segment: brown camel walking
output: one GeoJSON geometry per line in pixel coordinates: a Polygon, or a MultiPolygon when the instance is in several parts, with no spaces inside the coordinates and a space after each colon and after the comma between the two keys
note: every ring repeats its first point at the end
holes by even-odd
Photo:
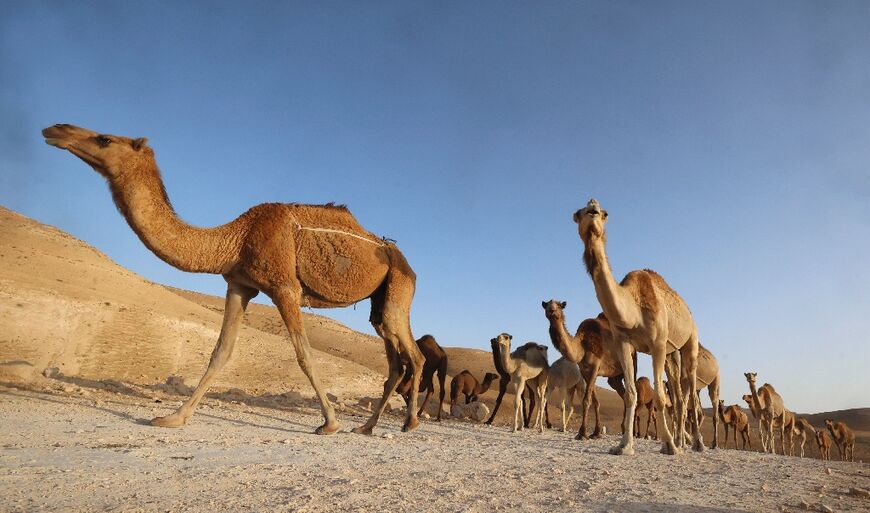
{"type": "Polygon", "coordinates": [[[815,437],[821,458],[824,460],[830,460],[830,451],[832,444],[832,442],[827,430],[825,429],[820,429],[815,432],[815,437]]]}
{"type": "Polygon", "coordinates": [[[827,428],[830,432],[843,461],[854,461],[854,454],[855,436],[852,430],[847,426],[845,422],[835,422],[831,419],[825,419],[825,423],[827,428]]]}
{"type": "MultiPolygon", "coordinates": [[[[434,392],[434,375],[437,371],[440,386],[437,421],[441,421],[442,417],[443,404],[446,390],[445,383],[447,375],[448,358],[446,353],[433,336],[425,335],[416,341],[425,359],[420,385],[418,392],[427,391],[417,414],[419,417],[426,409],[431,396],[434,392]]],[[[406,404],[410,406],[413,375],[411,366],[406,364],[403,378],[395,391],[405,399],[406,404]]]]}
{"type": "Polygon", "coordinates": [[[652,439],[657,439],[657,425],[655,417],[656,413],[655,400],[655,392],[647,377],[641,377],[636,380],[637,400],[637,408],[635,414],[635,437],[640,437],[640,408],[646,408],[648,413],[647,423],[644,438],[649,438],[650,421],[652,422],[655,432],[652,439]]]}
{"type": "MultiPolygon", "coordinates": [[[[232,352],[248,302],[262,290],[275,303],[287,327],[300,366],[317,394],[325,421],[315,432],[329,435],[340,428],[318,375],[302,320],[301,307],[327,308],[348,306],[367,298],[371,299],[370,322],[384,342],[390,372],[379,404],[368,421],[353,431],[370,435],[403,373],[403,357],[412,368],[412,390],[418,390],[424,362],[410,329],[410,310],[417,277],[398,248],[364,229],[344,206],[267,203],[257,205],[229,223],[215,228],[197,228],[180,219],[170,204],[153,153],[145,138],[134,139],[97,132],[61,123],[42,130],[47,144],[69,151],[107,179],[116,206],[146,247],[167,263],[183,271],[221,274],[228,284],[222,329],[207,369],[190,398],[172,415],[152,419],[152,426],[181,427],[187,422],[218,372],[224,367],[232,352]]],[[[412,394],[403,430],[408,432],[418,426],[416,394],[412,394]]]]}
{"type": "Polygon", "coordinates": [[[723,424],[725,432],[725,436],[723,448],[727,449],[729,427],[733,429],[734,447],[736,451],[737,447],[737,434],[741,434],[742,444],[742,449],[746,450],[748,446],[751,451],[751,442],[748,417],[741,409],[738,405],[732,405],[726,408],[724,406],[724,400],[719,400],[717,405],[718,415],[723,424]]]}
{"type": "Polygon", "coordinates": [[[450,396],[451,400],[451,412],[461,393],[465,399],[465,405],[478,400],[478,396],[483,394],[488,391],[493,381],[499,378],[498,374],[492,373],[486,373],[482,384],[477,380],[471,372],[467,370],[463,370],[452,379],[450,396]]]}

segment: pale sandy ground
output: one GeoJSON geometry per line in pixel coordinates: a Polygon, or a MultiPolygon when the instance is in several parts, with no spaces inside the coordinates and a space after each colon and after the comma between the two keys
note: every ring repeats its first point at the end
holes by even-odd
{"type": "MultiPolygon", "coordinates": [[[[187,427],[175,430],[150,427],[143,420],[169,412],[179,398],[158,391],[138,397],[55,382],[40,390],[2,387],[0,395],[0,512],[60,511],[69,512],[112,511],[137,512],[336,511],[780,511],[869,511],[870,499],[855,490],[870,488],[868,464],[820,461],[729,450],[686,453],[676,457],[661,456],[656,442],[639,440],[635,456],[617,457],[605,453],[616,437],[582,443],[556,431],[511,433],[504,427],[490,427],[458,421],[427,422],[413,434],[400,433],[400,417],[388,415],[371,437],[343,432],[327,438],[310,434],[321,419],[314,408],[304,402],[299,406],[254,406],[209,398],[187,427]]],[[[346,429],[362,422],[362,416],[343,413],[340,417],[346,429]]]]}

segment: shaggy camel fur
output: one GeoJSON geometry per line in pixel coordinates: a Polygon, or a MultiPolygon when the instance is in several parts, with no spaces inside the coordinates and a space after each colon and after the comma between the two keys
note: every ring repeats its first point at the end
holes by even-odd
{"type": "MultiPolygon", "coordinates": [[[[699,419],[699,426],[703,425],[705,415],[701,406],[699,392],[706,387],[710,399],[712,408],[718,408],[721,377],[718,362],[709,350],[699,343],[697,363],[697,378],[695,395],[696,414],[699,419]]],[[[690,389],[684,366],[680,365],[680,352],[674,352],[670,364],[672,368],[669,372],[669,381],[675,373],[675,368],[680,368],[681,377],[681,394],[685,409],[690,389]]],[[[718,423],[719,419],[717,415],[713,415],[713,437],[711,448],[718,449],[718,423]]]]}
{"type": "Polygon", "coordinates": [[[649,438],[650,421],[652,422],[655,433],[652,438],[657,440],[657,423],[655,419],[656,412],[655,401],[655,392],[648,377],[641,377],[636,380],[637,400],[637,408],[635,412],[635,437],[640,437],[640,411],[642,407],[647,408],[648,416],[644,438],[649,438]]]}
{"type": "MultiPolygon", "coordinates": [[[[447,375],[448,358],[446,353],[433,336],[425,335],[416,341],[425,359],[420,385],[418,392],[427,391],[417,414],[419,417],[426,409],[431,396],[434,392],[434,375],[437,371],[440,386],[437,421],[441,421],[442,417],[443,404],[446,390],[445,383],[447,375]]],[[[406,364],[403,378],[395,391],[404,398],[407,405],[410,405],[413,375],[411,366],[406,364]]]]}
{"type": "Polygon", "coordinates": [[[773,429],[776,424],[780,429],[780,438],[782,454],[785,455],[785,435],[793,436],[794,426],[794,417],[792,413],[785,409],[782,398],[775,390],[772,385],[765,383],[760,389],[756,390],[756,373],[744,373],[750,388],[752,402],[755,406],[752,411],[758,410],[760,416],[762,428],[766,430],[766,434],[762,436],[762,447],[764,452],[775,453],[775,439],[773,429]]]}
{"type": "Polygon", "coordinates": [[[800,439],[799,445],[800,453],[799,457],[804,458],[804,447],[808,436],[813,437],[815,436],[815,428],[804,418],[797,418],[794,423],[793,433],[790,439],[789,455],[793,455],[794,439],[797,435],[800,439]]]}
{"type": "MultiPolygon", "coordinates": [[[[502,361],[501,348],[498,343],[496,338],[491,338],[492,355],[495,368],[500,377],[499,384],[499,392],[494,407],[490,416],[484,424],[491,426],[501,405],[504,396],[510,383],[511,377],[510,373],[503,367],[502,361]]],[[[524,424],[527,428],[529,424],[528,419],[535,404],[532,401],[528,416],[526,416],[526,399],[524,394],[521,398],[524,415],[524,424]]],[[[527,348],[538,345],[533,342],[529,342],[520,348],[527,348]]],[[[534,395],[530,394],[531,401],[534,395]]]]}
{"type": "MultiPolygon", "coordinates": [[[[317,394],[325,421],[315,432],[319,434],[335,433],[339,429],[334,410],[319,379],[302,320],[301,307],[327,308],[348,306],[367,298],[371,298],[371,324],[384,341],[390,372],[379,404],[370,419],[354,431],[370,435],[403,373],[402,353],[412,368],[412,389],[418,390],[424,359],[410,332],[410,308],[415,289],[415,274],[397,247],[365,230],[345,207],[269,203],[257,205],[229,223],[215,228],[197,228],[186,223],[177,216],[169,201],[152,150],[143,138],[136,139],[99,133],[70,125],[55,125],[42,131],[47,144],[69,151],[107,179],[116,206],[143,243],[161,259],[182,271],[221,274],[228,284],[222,329],[207,369],[190,398],[173,414],[151,420],[154,426],[179,427],[186,423],[215,377],[229,359],[249,301],[261,290],[272,299],[286,324],[300,366],[317,394]]],[[[419,426],[415,393],[402,430],[409,431],[419,426]]]]}
{"type": "Polygon", "coordinates": [[[724,426],[725,436],[723,448],[727,449],[729,426],[733,429],[734,448],[737,449],[737,434],[741,434],[742,444],[742,449],[746,451],[747,445],[751,451],[751,442],[748,417],[737,404],[732,405],[727,408],[724,407],[724,400],[718,400],[717,413],[724,426]]]}
{"type": "Polygon", "coordinates": [[[502,333],[495,338],[500,347],[501,363],[504,369],[508,371],[511,377],[511,383],[515,383],[515,410],[513,428],[514,433],[524,428],[521,416],[521,398],[527,382],[537,378],[534,388],[536,400],[539,406],[534,427],[540,426],[540,431],[543,432],[543,413],[546,408],[546,395],[548,368],[547,353],[546,346],[526,344],[512,353],[510,351],[512,336],[506,333],[502,333]]]}
{"type": "Polygon", "coordinates": [[[832,444],[832,442],[827,430],[825,429],[820,429],[815,433],[815,437],[821,458],[825,460],[830,460],[830,451],[832,444]]]}
{"type": "Polygon", "coordinates": [[[456,403],[460,394],[465,396],[465,405],[477,400],[479,395],[481,395],[488,391],[493,381],[499,378],[498,374],[492,373],[486,373],[482,384],[475,378],[471,372],[467,370],[463,370],[452,379],[450,396],[451,400],[451,410],[456,403]]]}
{"type": "Polygon", "coordinates": [[[843,461],[854,461],[854,454],[855,436],[852,430],[847,426],[845,422],[835,422],[831,419],[825,419],[825,424],[831,435],[837,447],[843,461]]]}
{"type": "MultiPolygon", "coordinates": [[[[594,407],[596,422],[591,438],[601,437],[601,426],[599,416],[599,406],[595,383],[598,376],[606,377],[609,385],[623,398],[625,393],[623,382],[623,370],[615,354],[622,349],[616,346],[611,333],[610,325],[603,313],[596,318],[583,320],[572,337],[566,329],[564,313],[567,303],[554,300],[542,301],[542,306],[550,325],[549,332],[552,343],[562,355],[579,365],[585,384],[581,415],[581,422],[576,439],[587,439],[586,423],[590,402],[594,407]]],[[[636,351],[632,350],[633,369],[636,369],[637,355],[636,351]]],[[[625,429],[625,409],[621,426],[625,429]]]]}
{"type": "MultiPolygon", "coordinates": [[[[685,367],[690,391],[696,390],[698,346],[697,328],[687,305],[660,275],[650,270],[631,271],[619,284],[614,278],[605,250],[607,211],[602,209],[597,201],[592,198],[585,207],[575,212],[573,218],[578,226],[578,233],[584,245],[583,261],[594,285],[596,296],[610,324],[614,339],[621,348],[617,355],[625,375],[624,379],[626,387],[625,402],[627,407],[626,426],[621,442],[610,450],[611,454],[632,454],[634,450],[633,427],[637,395],[633,368],[631,364],[632,348],[652,356],[654,383],[659,420],[664,435],[661,452],[676,455],[684,437],[682,419],[678,430],[676,443],[665,420],[665,391],[663,383],[667,354],[679,350],[685,367]]],[[[704,445],[698,425],[696,394],[692,394],[691,422],[694,439],[693,450],[704,451],[704,445]]],[[[677,401],[679,419],[685,418],[686,410],[681,401],[677,401]]]]}
{"type": "MultiPolygon", "coordinates": [[[[548,398],[547,403],[554,402],[554,396],[558,397],[558,404],[560,404],[562,416],[562,432],[566,432],[568,423],[574,411],[574,396],[583,392],[585,386],[581,372],[578,365],[563,356],[551,365],[548,374],[548,383],[547,390],[548,398]]],[[[546,427],[551,428],[549,421],[546,427]]]]}

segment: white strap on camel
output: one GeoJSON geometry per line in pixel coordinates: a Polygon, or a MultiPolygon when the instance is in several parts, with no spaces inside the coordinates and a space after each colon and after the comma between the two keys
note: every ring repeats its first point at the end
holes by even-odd
{"type": "Polygon", "coordinates": [[[381,241],[375,241],[365,237],[352,233],[335,229],[321,228],[309,227],[296,223],[297,229],[306,231],[319,232],[331,233],[344,235],[356,238],[370,243],[375,245],[382,246],[385,244],[381,241]]]}

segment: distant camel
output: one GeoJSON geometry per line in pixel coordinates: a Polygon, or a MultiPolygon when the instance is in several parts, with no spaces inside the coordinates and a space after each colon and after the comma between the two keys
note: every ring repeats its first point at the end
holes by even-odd
{"type": "Polygon", "coordinates": [[[451,412],[458,399],[460,394],[465,396],[465,405],[478,400],[478,396],[483,394],[488,391],[493,381],[499,378],[498,374],[492,373],[486,373],[482,384],[478,381],[469,370],[463,370],[452,379],[451,386],[451,412]]]}
{"type": "MultiPolygon", "coordinates": [[[[567,431],[567,425],[574,411],[574,399],[575,395],[584,391],[584,383],[581,372],[578,365],[564,357],[551,364],[548,375],[548,403],[552,402],[553,396],[558,394],[559,402],[561,407],[562,419],[562,432],[567,431]],[[570,410],[566,415],[566,407],[570,410]]],[[[548,420],[547,427],[551,428],[548,420]]]]}
{"type": "Polygon", "coordinates": [[[830,460],[830,451],[832,443],[831,439],[826,429],[820,429],[815,433],[815,437],[821,458],[825,460],[830,460]]]}
{"type": "Polygon", "coordinates": [[[767,436],[762,438],[763,449],[775,454],[775,440],[773,432],[773,426],[778,424],[780,428],[780,437],[782,454],[785,455],[785,434],[788,433],[790,437],[793,436],[794,424],[794,415],[784,407],[783,399],[775,390],[772,385],[766,383],[760,389],[756,390],[756,373],[744,373],[750,388],[753,403],[757,406],[760,413],[762,424],[767,430],[767,436]],[[769,445],[764,448],[765,438],[769,445]]]}
{"type": "MultiPolygon", "coordinates": [[[[425,359],[420,385],[419,392],[427,391],[418,413],[418,417],[425,411],[431,396],[434,391],[434,384],[433,377],[437,370],[440,387],[437,421],[441,421],[445,391],[445,382],[447,374],[448,356],[432,335],[425,335],[416,341],[425,359]]],[[[408,406],[411,402],[411,394],[413,375],[411,365],[405,365],[404,377],[395,391],[404,398],[408,406]]]]}
{"type": "MultiPolygon", "coordinates": [[[[623,371],[618,359],[614,355],[622,349],[613,340],[609,323],[603,313],[594,318],[587,319],[580,323],[574,336],[570,335],[565,325],[564,310],[568,303],[555,300],[542,301],[542,306],[550,325],[549,330],[551,341],[558,351],[571,361],[579,365],[585,384],[581,415],[581,422],[576,439],[587,439],[586,422],[590,404],[594,407],[595,425],[591,438],[601,437],[601,427],[595,381],[598,376],[606,377],[609,385],[624,399],[625,392],[623,371]]],[[[637,366],[637,352],[632,350],[632,360],[635,370],[637,366]]],[[[624,408],[622,426],[624,431],[626,423],[624,408]]]]}
{"type": "Polygon", "coordinates": [[[807,436],[814,437],[815,433],[815,428],[804,418],[795,419],[792,435],[790,438],[789,456],[793,454],[794,437],[799,435],[800,439],[799,447],[800,449],[800,457],[804,458],[804,447],[806,442],[807,436]]]}
{"type": "MultiPolygon", "coordinates": [[[[495,368],[500,377],[499,384],[499,392],[494,407],[490,416],[484,424],[491,426],[500,407],[504,396],[511,381],[511,375],[503,366],[501,355],[501,348],[497,341],[496,337],[491,340],[492,355],[495,368]]],[[[525,413],[526,409],[526,399],[524,395],[521,398],[524,415],[524,425],[528,428],[528,421],[525,413]]],[[[534,394],[530,392],[531,404],[529,411],[529,416],[531,415],[531,411],[534,407],[534,394]]],[[[529,342],[519,348],[527,348],[538,345],[533,342],[529,342]]]]}
{"type": "Polygon", "coordinates": [[[831,419],[825,419],[825,423],[827,428],[830,432],[843,461],[854,461],[854,454],[855,436],[852,430],[843,421],[835,422],[831,419]]]}
{"type": "MultiPolygon", "coordinates": [[[[699,420],[699,427],[703,424],[705,415],[700,402],[700,391],[706,387],[711,402],[711,406],[714,410],[718,407],[721,378],[718,362],[713,354],[699,342],[697,361],[697,376],[695,396],[696,414],[699,420]]],[[[674,362],[678,362],[676,367],[680,367],[681,379],[681,389],[679,393],[684,403],[684,409],[686,409],[690,393],[685,369],[681,364],[680,352],[674,351],[668,359],[667,366],[669,381],[675,375],[674,362]]],[[[718,415],[713,415],[713,436],[711,448],[718,448],[718,415]]],[[[688,427],[689,419],[685,419],[688,427]]]]}
{"type": "Polygon", "coordinates": [[[648,378],[646,377],[641,377],[636,380],[637,400],[637,408],[635,414],[635,437],[640,437],[640,412],[641,408],[646,408],[648,413],[647,423],[644,438],[649,438],[650,421],[652,422],[655,432],[652,439],[657,439],[658,430],[656,421],[655,392],[648,378]]]}
{"type": "Polygon", "coordinates": [[[734,447],[736,451],[737,447],[737,434],[741,434],[742,444],[742,449],[746,450],[748,446],[751,451],[751,442],[748,417],[738,405],[732,405],[727,408],[724,407],[724,400],[719,400],[717,405],[718,415],[723,424],[725,432],[725,436],[723,448],[727,449],[729,427],[733,428],[734,447]]]}
{"type": "Polygon", "coordinates": [[[495,338],[500,347],[502,365],[510,374],[512,383],[515,383],[515,409],[513,431],[522,430],[524,426],[521,417],[521,397],[527,382],[543,374],[536,384],[535,389],[536,398],[539,405],[539,410],[535,424],[543,433],[543,412],[546,408],[546,393],[548,365],[546,347],[535,344],[522,346],[512,353],[510,351],[512,336],[505,332],[495,338]]]}

